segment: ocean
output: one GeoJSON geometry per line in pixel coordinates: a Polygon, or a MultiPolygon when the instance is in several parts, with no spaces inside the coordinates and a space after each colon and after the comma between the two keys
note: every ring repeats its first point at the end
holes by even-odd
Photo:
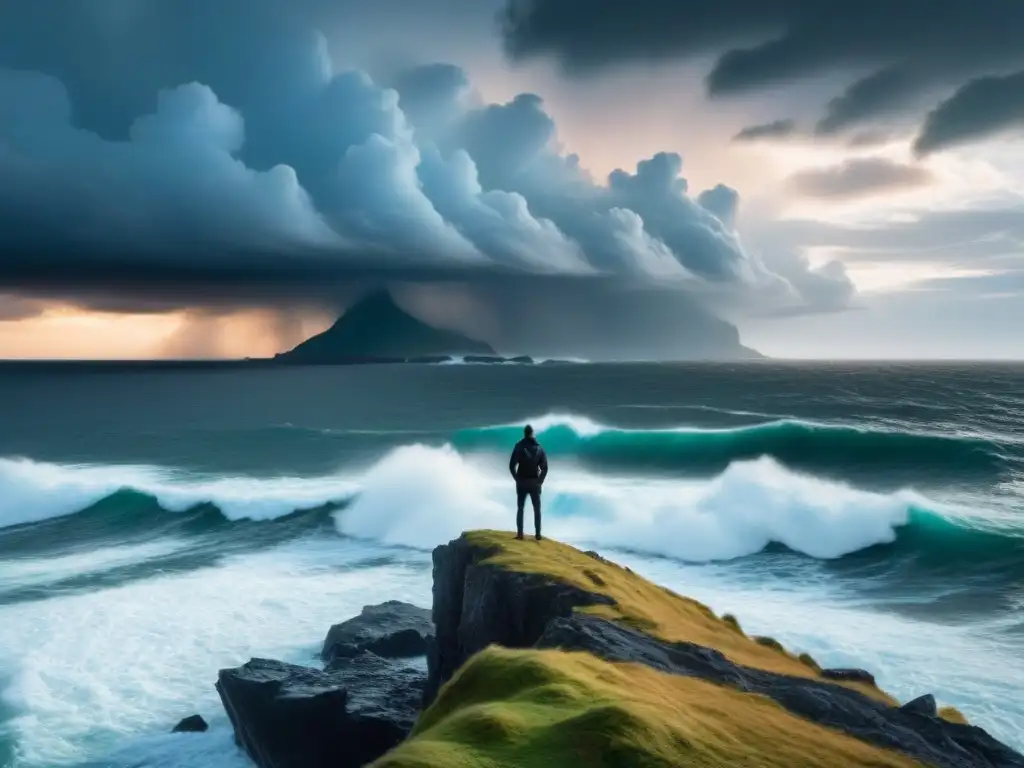
{"type": "Polygon", "coordinates": [[[0,766],[245,767],[213,687],[218,669],[263,656],[313,665],[329,626],[387,598],[430,605],[431,548],[472,527],[514,528],[514,491],[507,469],[508,453],[529,420],[549,454],[552,468],[544,490],[545,534],[599,551],[678,592],[737,615],[749,633],[767,634],[829,666],[862,666],[875,673],[882,687],[904,700],[930,691],[1018,750],[1024,745],[1024,365],[846,364],[757,362],[738,364],[431,365],[240,369],[0,365],[0,766]],[[206,734],[168,734],[178,720],[197,711],[212,723],[206,734]]]}

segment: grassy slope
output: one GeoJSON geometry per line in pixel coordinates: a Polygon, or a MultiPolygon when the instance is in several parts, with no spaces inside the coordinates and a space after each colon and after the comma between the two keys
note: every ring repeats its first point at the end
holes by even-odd
{"type": "MultiPolygon", "coordinates": [[[[693,679],[663,674],[641,665],[607,663],[588,654],[490,648],[472,658],[443,689],[435,703],[422,716],[410,739],[377,762],[374,768],[522,768],[572,766],[659,768],[668,766],[775,768],[852,768],[862,766],[919,766],[915,761],[796,717],[768,699],[693,679]]],[[[618,606],[587,609],[668,640],[683,640],[717,648],[737,663],[786,674],[815,678],[817,669],[812,660],[800,661],[776,644],[747,637],[734,621],[719,620],[708,607],[659,587],[615,564],[600,561],[559,542],[516,541],[507,533],[484,531],[469,534],[472,542],[495,553],[487,561],[516,571],[541,573],[614,598],[618,606]]],[[[889,702],[888,696],[872,686],[850,686],[889,702]]]]}
{"type": "MultiPolygon", "coordinates": [[[[787,652],[778,644],[768,638],[753,638],[746,636],[732,617],[727,620],[719,618],[706,606],[695,600],[683,597],[652,583],[616,564],[597,560],[570,546],[554,541],[516,541],[512,535],[503,532],[480,531],[469,534],[473,543],[496,552],[487,562],[516,571],[541,573],[590,591],[606,594],[616,600],[617,606],[599,606],[582,610],[598,615],[622,621],[639,630],[668,641],[685,641],[716,648],[736,663],[777,673],[813,678],[819,677],[817,666],[809,656],[803,660],[787,652]]],[[[891,704],[897,702],[875,687],[861,684],[848,684],[852,688],[891,704]]]]}
{"type": "Polygon", "coordinates": [[[642,665],[605,663],[588,654],[551,651],[515,651],[492,647],[473,657],[445,687],[432,707],[423,714],[411,738],[375,763],[375,768],[676,768],[725,768],[735,766],[747,768],[921,768],[918,762],[800,719],[768,699],[689,678],[662,674],[642,665]]]}

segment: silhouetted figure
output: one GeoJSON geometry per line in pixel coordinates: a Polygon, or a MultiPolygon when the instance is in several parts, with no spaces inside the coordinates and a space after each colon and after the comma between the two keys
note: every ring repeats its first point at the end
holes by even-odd
{"type": "Polygon", "coordinates": [[[517,500],[517,539],[523,539],[523,516],[525,499],[529,495],[534,513],[535,538],[539,541],[541,537],[541,489],[548,472],[548,461],[544,450],[535,438],[531,424],[524,427],[524,438],[515,445],[510,458],[509,469],[516,482],[517,500]]]}

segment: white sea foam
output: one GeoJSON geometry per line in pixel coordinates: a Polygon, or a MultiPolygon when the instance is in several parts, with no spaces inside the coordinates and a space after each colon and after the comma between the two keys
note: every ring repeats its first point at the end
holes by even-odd
{"type": "MultiPolygon", "coordinates": [[[[96,765],[113,765],[103,756],[146,734],[166,733],[181,718],[198,711],[215,724],[225,718],[213,686],[218,669],[242,664],[254,655],[312,664],[329,626],[358,613],[363,605],[391,598],[430,606],[429,559],[411,552],[402,563],[350,566],[387,553],[366,544],[327,539],[294,543],[275,550],[229,558],[216,567],[140,581],[87,593],[0,607],[0,710],[11,710],[14,717],[0,724],[0,740],[13,739],[25,766],[49,766],[97,760],[96,765]]],[[[199,758],[204,755],[230,757],[234,749],[224,741],[222,729],[216,733],[143,741],[128,750],[149,755],[123,764],[156,766],[222,765],[199,758]]]]}
{"type": "MultiPolygon", "coordinates": [[[[727,559],[755,553],[774,541],[817,558],[834,558],[869,546],[894,541],[896,528],[907,523],[911,507],[927,502],[911,492],[877,494],[791,472],[769,458],[735,463],[719,476],[708,481],[605,478],[584,474],[559,475],[544,492],[545,526],[551,536],[614,545],[695,562],[727,559]]],[[[510,481],[499,470],[470,462],[454,450],[412,446],[394,450],[361,479],[359,493],[350,506],[336,513],[339,529],[346,534],[414,547],[434,546],[469,528],[509,527],[510,481]]]]}
{"type": "MultiPolygon", "coordinates": [[[[912,506],[939,507],[909,491],[879,494],[793,472],[768,458],[733,463],[720,476],[707,480],[617,478],[556,469],[544,493],[545,521],[549,534],[567,539],[609,543],[695,562],[727,559],[752,554],[774,541],[817,558],[834,558],[876,544],[894,541],[896,528],[907,523],[912,506]]],[[[0,459],[0,519],[8,525],[76,512],[124,486],[153,495],[166,510],[182,511],[202,502],[214,503],[228,519],[267,520],[325,503],[352,499],[352,504],[337,513],[339,531],[350,536],[427,549],[470,528],[509,526],[511,483],[504,468],[468,459],[450,447],[411,445],[395,449],[359,476],[195,479],[147,467],[71,467],[0,459]]]]}
{"type": "Polygon", "coordinates": [[[233,477],[196,478],[159,468],[146,466],[66,465],[38,462],[27,459],[0,459],[0,528],[58,517],[78,512],[122,489],[130,489],[154,496],[163,507],[171,511],[183,511],[204,502],[214,503],[228,519],[267,520],[332,501],[341,501],[351,496],[355,489],[353,482],[332,476],[317,478],[280,477],[272,478],[233,477]]]}

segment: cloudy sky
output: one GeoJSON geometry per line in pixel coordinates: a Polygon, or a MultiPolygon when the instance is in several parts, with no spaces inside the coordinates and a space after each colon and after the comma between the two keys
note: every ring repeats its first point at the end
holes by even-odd
{"type": "Polygon", "coordinates": [[[210,357],[272,354],[323,328],[364,290],[386,284],[405,307],[436,323],[481,335],[504,351],[605,357],[708,356],[741,342],[770,356],[804,358],[1024,358],[1024,2],[1014,0],[451,0],[38,0],[0,5],[0,357],[210,357]]]}

